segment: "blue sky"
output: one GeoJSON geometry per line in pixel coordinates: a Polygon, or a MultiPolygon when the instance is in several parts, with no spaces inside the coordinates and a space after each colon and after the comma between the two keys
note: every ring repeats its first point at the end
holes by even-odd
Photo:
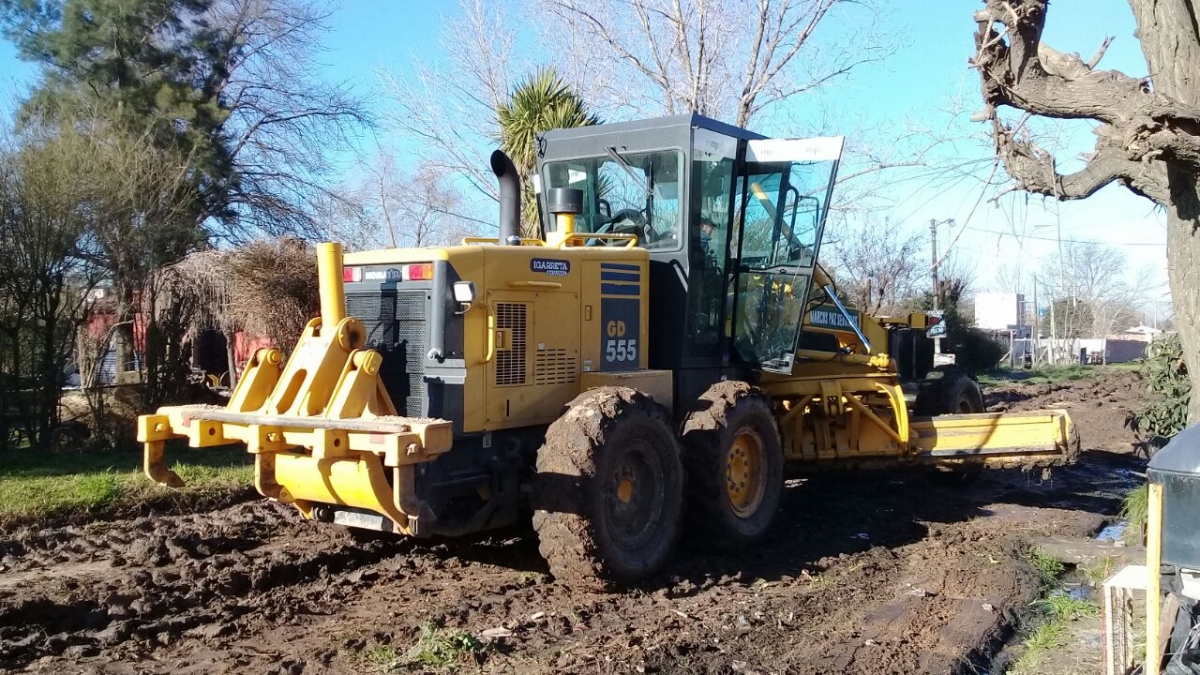
{"type": "MultiPolygon", "coordinates": [[[[975,266],[981,290],[986,290],[995,268],[1023,261],[1025,267],[1052,252],[1059,229],[1066,239],[1097,240],[1120,247],[1130,259],[1131,275],[1138,274],[1148,303],[1161,298],[1165,290],[1165,219],[1146,201],[1112,186],[1085,201],[1057,205],[1030,197],[1001,210],[979,199],[979,187],[962,185],[955,187],[899,183],[891,187],[890,223],[913,231],[928,232],[928,220],[952,218],[965,225],[957,244],[958,252],[975,266]],[[1025,233],[1020,241],[1011,234],[1015,231],[1025,233]]],[[[945,112],[957,100],[965,101],[970,113],[978,108],[978,79],[966,64],[974,49],[972,15],[981,3],[961,0],[927,0],[893,4],[878,21],[901,47],[885,62],[864,66],[812,98],[794,100],[792,114],[819,107],[838,132],[851,136],[867,126],[879,134],[906,127],[949,128],[960,134],[977,134],[983,130],[945,112]]],[[[330,17],[331,30],[323,44],[323,76],[332,81],[347,83],[377,105],[386,107],[377,72],[382,67],[402,74],[417,59],[435,63],[442,57],[440,44],[443,18],[456,12],[455,2],[443,2],[431,12],[424,3],[381,0],[345,0],[330,17]]],[[[1054,0],[1049,13],[1046,41],[1061,51],[1091,54],[1107,34],[1116,37],[1101,66],[1136,75],[1145,74],[1145,63],[1135,38],[1133,17],[1126,0],[1054,0]]],[[[36,69],[16,60],[12,46],[0,41],[0,106],[4,106],[36,79],[36,69]]],[[[1075,125],[1067,149],[1059,154],[1064,163],[1092,146],[1086,125],[1075,125]]],[[[852,40],[855,26],[836,25],[827,40],[852,40]]],[[[384,146],[404,143],[384,129],[379,137],[384,146]]],[[[985,149],[965,142],[959,149],[983,157],[985,149]]],[[[946,229],[939,237],[944,243],[953,237],[946,229]]],[[[373,139],[367,139],[363,151],[372,152],[373,139]]]]}

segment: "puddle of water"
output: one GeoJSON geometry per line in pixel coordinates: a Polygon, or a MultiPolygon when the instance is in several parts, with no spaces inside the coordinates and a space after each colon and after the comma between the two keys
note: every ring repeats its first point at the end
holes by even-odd
{"type": "Polygon", "coordinates": [[[1130,480],[1138,482],[1144,481],[1146,477],[1144,473],[1125,468],[1117,468],[1115,471],[1118,475],[1127,480],[1130,480]]]}
{"type": "Polygon", "coordinates": [[[1104,527],[1094,538],[1099,541],[1117,541],[1121,540],[1121,536],[1128,526],[1128,521],[1120,521],[1104,527]]]}
{"type": "Polygon", "coordinates": [[[1076,600],[1092,600],[1096,590],[1085,584],[1071,585],[1064,588],[1065,594],[1069,597],[1076,600]]]}

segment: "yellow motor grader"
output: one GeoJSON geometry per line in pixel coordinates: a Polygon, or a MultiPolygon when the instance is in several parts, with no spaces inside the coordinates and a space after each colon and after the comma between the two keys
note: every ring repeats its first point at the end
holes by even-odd
{"type": "Polygon", "coordinates": [[[631,583],[664,568],[682,529],[717,548],[740,549],[761,539],[779,512],[785,468],[930,464],[944,467],[1053,465],[1071,461],[1078,446],[1069,416],[1061,410],[1011,414],[984,413],[978,386],[967,376],[926,377],[933,364],[924,315],[873,318],[845,306],[817,261],[843,141],[839,138],[772,140],[695,114],[548,132],[538,139],[537,173],[530,178],[541,209],[541,239],[523,239],[518,233],[520,182],[511,161],[498,150],[490,159],[501,193],[499,238],[468,238],[459,246],[344,253],[336,243],[318,246],[321,316],[310,321],[286,362],[278,349],[258,349],[224,407],[172,406],[138,419],[147,476],[161,484],[182,484],[163,462],[166,443],[181,438],[195,448],[243,442],[255,458],[255,486],[265,497],[294,505],[306,519],[420,537],[462,535],[511,524],[530,513],[544,554],[555,577],[631,583]],[[911,405],[905,382],[920,389],[911,405]]]}

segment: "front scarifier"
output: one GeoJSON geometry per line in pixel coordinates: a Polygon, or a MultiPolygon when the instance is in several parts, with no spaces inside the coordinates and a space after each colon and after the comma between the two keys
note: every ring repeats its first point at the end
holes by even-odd
{"type": "Polygon", "coordinates": [[[413,490],[417,466],[451,449],[452,438],[450,421],[399,417],[389,395],[379,378],[380,354],[365,347],[365,332],[361,321],[345,316],[342,280],[342,251],[339,244],[322,244],[317,248],[321,298],[321,317],[309,321],[285,366],[279,349],[259,349],[250,360],[226,407],[195,405],[160,408],[155,414],[138,417],[138,440],[144,444],[144,472],[152,481],[172,487],[182,487],[183,481],[165,465],[164,447],[170,439],[186,439],[191,447],[210,447],[242,442],[255,457],[255,486],[262,495],[294,506],[307,518],[419,536],[425,533],[421,523],[422,507],[413,490]]]}

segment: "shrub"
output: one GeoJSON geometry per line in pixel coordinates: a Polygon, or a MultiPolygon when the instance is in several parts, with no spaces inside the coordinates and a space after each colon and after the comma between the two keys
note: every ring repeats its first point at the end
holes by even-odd
{"type": "Polygon", "coordinates": [[[1140,372],[1148,387],[1149,399],[1135,410],[1126,420],[1127,425],[1139,439],[1139,444],[1150,452],[1158,449],[1186,426],[1190,392],[1190,383],[1183,355],[1182,345],[1177,334],[1169,334],[1156,339],[1150,345],[1149,354],[1143,364],[1140,372]]]}

